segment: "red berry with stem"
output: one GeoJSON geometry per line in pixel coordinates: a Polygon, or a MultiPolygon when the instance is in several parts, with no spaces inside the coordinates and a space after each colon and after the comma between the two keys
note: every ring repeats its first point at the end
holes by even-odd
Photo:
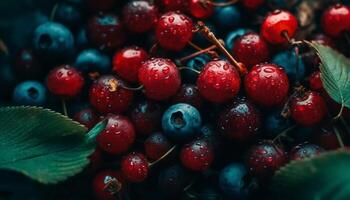
{"type": "Polygon", "coordinates": [[[233,104],[221,113],[218,122],[218,128],[221,133],[227,138],[232,139],[239,141],[247,141],[256,138],[260,130],[261,126],[261,118],[260,113],[255,106],[251,103],[244,97],[238,97],[234,100],[233,104]]]}
{"type": "Polygon", "coordinates": [[[204,139],[197,139],[190,143],[185,145],[182,149],[180,154],[180,158],[183,165],[187,168],[194,171],[203,171],[209,168],[212,163],[214,159],[214,154],[212,146],[210,142],[204,139]]]}
{"type": "Polygon", "coordinates": [[[84,79],[80,72],[79,72],[74,68],[68,65],[63,65],[54,69],[50,72],[49,73],[47,79],[47,86],[50,92],[54,94],[63,98],[72,98],[78,95],[81,91],[84,84],[84,79]]]}
{"type": "Polygon", "coordinates": [[[162,7],[163,7],[165,11],[179,11],[185,13],[187,13],[188,9],[188,0],[161,0],[162,7]]]}
{"type": "Polygon", "coordinates": [[[265,3],[265,0],[242,0],[242,5],[246,8],[252,10],[254,10],[261,6],[265,3]]]}
{"type": "Polygon", "coordinates": [[[123,9],[123,20],[127,27],[131,32],[139,33],[143,33],[149,31],[153,28],[156,23],[158,19],[158,8],[153,4],[148,1],[144,0],[135,0],[128,3],[127,3],[123,9]]]}
{"type": "Polygon", "coordinates": [[[96,80],[91,87],[90,92],[90,103],[96,110],[102,114],[113,113],[118,114],[123,112],[127,110],[129,106],[132,102],[133,96],[133,92],[129,90],[125,89],[120,86],[124,84],[122,81],[111,75],[105,75],[96,80]]]}
{"type": "Polygon", "coordinates": [[[276,65],[267,63],[266,64],[262,64],[254,66],[249,73],[245,76],[245,89],[247,94],[253,101],[262,106],[269,106],[267,107],[277,106],[281,105],[287,98],[289,87],[289,81],[287,76],[284,70],[276,65]]]}
{"type": "Polygon", "coordinates": [[[298,27],[298,22],[295,16],[291,13],[287,11],[277,10],[276,10],[271,13],[267,15],[263,22],[261,29],[262,36],[269,42],[273,44],[279,44],[284,43],[288,41],[286,37],[282,34],[286,34],[289,38],[293,38],[295,34],[298,27]]]}
{"type": "Polygon", "coordinates": [[[171,144],[169,140],[161,133],[154,133],[147,138],[144,144],[145,152],[148,158],[149,158],[152,160],[157,160],[167,153],[171,148],[171,144]]]}
{"type": "Polygon", "coordinates": [[[106,118],[108,121],[106,127],[97,137],[97,142],[100,148],[104,151],[111,154],[120,154],[125,152],[129,150],[129,148],[133,145],[135,138],[135,131],[133,125],[128,118],[124,116],[118,115],[109,114],[106,118]]]}
{"type": "Polygon", "coordinates": [[[319,155],[325,151],[322,147],[313,144],[305,143],[304,144],[300,144],[294,147],[293,148],[290,153],[290,159],[293,160],[302,160],[307,158],[311,158],[316,156],[319,155]]]}
{"type": "Polygon", "coordinates": [[[134,183],[138,183],[143,181],[147,178],[149,169],[149,164],[146,158],[143,154],[134,152],[133,152],[131,153],[130,153],[124,157],[123,158],[121,162],[121,170],[123,174],[127,181],[134,183]]]}
{"type": "Polygon", "coordinates": [[[324,91],[323,84],[321,79],[321,75],[320,71],[316,71],[310,75],[308,80],[309,84],[309,86],[312,90],[320,92],[323,92],[324,91]]]}
{"type": "Polygon", "coordinates": [[[131,110],[129,116],[135,127],[137,134],[148,135],[160,129],[160,127],[162,114],[162,110],[161,106],[157,103],[149,100],[145,100],[137,103],[135,105],[131,110]]]}
{"type": "Polygon", "coordinates": [[[93,182],[93,188],[94,194],[97,200],[115,200],[123,190],[125,182],[125,181],[121,173],[121,172],[113,170],[105,170],[100,172],[94,177],[93,182]]]}
{"type": "Polygon", "coordinates": [[[322,18],[322,25],[324,32],[328,35],[335,37],[339,37],[342,33],[350,31],[350,8],[347,6],[341,4],[337,4],[330,7],[326,10],[324,12],[322,18]]]}
{"type": "Polygon", "coordinates": [[[322,96],[318,93],[313,91],[307,91],[297,95],[293,98],[292,98],[290,106],[291,114],[292,119],[297,123],[304,126],[310,126],[315,125],[319,123],[323,120],[327,113],[327,109],[325,101],[322,96]]]}
{"type": "Polygon", "coordinates": [[[78,122],[83,125],[89,129],[93,128],[98,121],[98,116],[92,109],[88,108],[86,109],[84,109],[78,112],[74,115],[74,120],[78,122]]]}
{"type": "Polygon", "coordinates": [[[222,103],[234,98],[239,91],[241,82],[239,74],[236,70],[231,64],[226,61],[222,60],[215,60],[206,64],[204,68],[200,74],[197,80],[197,86],[202,96],[206,99],[212,102],[218,103],[222,103]]]}
{"type": "Polygon", "coordinates": [[[151,58],[143,63],[142,67],[139,69],[139,73],[138,75],[140,83],[144,86],[145,92],[147,97],[154,100],[164,100],[169,98],[175,95],[180,87],[181,83],[181,79],[179,71],[177,67],[171,60],[162,58],[151,58]]]}
{"type": "Polygon", "coordinates": [[[263,38],[259,35],[255,33],[247,33],[236,40],[233,46],[233,53],[236,59],[243,64],[248,67],[251,67],[257,64],[264,63],[262,62],[267,62],[269,59],[269,49],[267,44],[263,38]]]}
{"type": "Polygon", "coordinates": [[[159,19],[156,28],[156,36],[157,40],[161,47],[167,50],[178,51],[182,50],[192,38],[194,28],[192,20],[184,14],[176,12],[169,12],[162,15],[159,19]]]}
{"type": "Polygon", "coordinates": [[[131,46],[133,47],[127,47],[123,49],[118,51],[115,55],[113,59],[113,72],[115,72],[118,76],[127,81],[132,82],[137,82],[138,80],[138,71],[144,61],[147,60],[148,56],[147,52],[143,49],[139,47],[135,46],[131,46]]]}
{"type": "Polygon", "coordinates": [[[186,103],[191,105],[197,108],[198,109],[200,109],[203,103],[203,100],[201,96],[197,87],[197,86],[190,84],[183,84],[177,94],[172,98],[172,102],[175,104],[180,103],[186,103]]]}
{"type": "Polygon", "coordinates": [[[214,12],[214,6],[212,2],[211,1],[203,0],[189,0],[189,9],[192,16],[199,19],[204,19],[208,18],[212,16],[214,12]]]}

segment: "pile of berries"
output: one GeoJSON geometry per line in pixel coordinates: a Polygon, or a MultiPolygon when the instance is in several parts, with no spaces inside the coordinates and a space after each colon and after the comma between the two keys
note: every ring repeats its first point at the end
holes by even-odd
{"type": "MultiPolygon", "coordinates": [[[[34,28],[17,35],[26,39],[19,46],[10,35],[3,38],[8,51],[2,55],[0,79],[1,92],[0,96],[2,105],[18,105],[41,106],[62,112],[90,129],[101,120],[107,120],[107,126],[97,138],[97,149],[90,158],[91,164],[85,172],[65,188],[67,196],[60,199],[70,199],[69,195],[80,190],[85,199],[111,200],[122,199],[195,199],[201,200],[226,199],[268,199],[270,182],[274,172],[291,161],[313,157],[327,151],[343,147],[348,141],[343,129],[333,129],[332,118],[337,115],[341,107],[327,93],[323,87],[319,70],[320,60],[314,52],[298,41],[308,40],[328,46],[350,56],[350,1],[320,1],[318,6],[312,7],[311,22],[307,23],[300,8],[304,1],[294,0],[241,0],[222,1],[200,0],[132,0],[128,1],[106,0],[61,0],[53,6],[50,19],[40,11],[33,11],[33,16],[24,24],[16,25],[34,28]]],[[[342,119],[350,121],[350,111],[344,107],[342,119]]]]}

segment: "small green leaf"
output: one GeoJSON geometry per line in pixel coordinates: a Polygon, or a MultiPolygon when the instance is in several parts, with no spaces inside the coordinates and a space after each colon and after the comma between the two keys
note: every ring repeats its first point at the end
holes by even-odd
{"type": "Polygon", "coordinates": [[[55,112],[46,109],[34,107],[6,107],[0,109],[0,169],[5,169],[17,171],[45,184],[50,184],[65,180],[70,177],[82,171],[89,162],[88,156],[94,151],[95,147],[94,139],[97,135],[105,126],[105,122],[99,123],[96,127],[86,134],[87,129],[78,123],[73,121],[67,117],[55,112]]]}
{"type": "Polygon", "coordinates": [[[346,107],[350,108],[350,60],[340,53],[326,46],[317,43],[313,43],[307,42],[311,47],[315,49],[320,58],[322,63],[320,67],[321,73],[321,78],[325,89],[332,99],[346,107]]]}
{"type": "Polygon", "coordinates": [[[301,161],[295,161],[277,171],[273,179],[272,190],[273,199],[280,200],[336,200],[348,200],[350,197],[350,172],[349,168],[350,164],[350,152],[345,150],[339,151],[329,152],[314,158],[301,161]]]}

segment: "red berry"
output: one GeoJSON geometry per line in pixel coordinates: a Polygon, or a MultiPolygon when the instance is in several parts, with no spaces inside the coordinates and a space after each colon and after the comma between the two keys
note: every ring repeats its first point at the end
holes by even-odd
{"type": "Polygon", "coordinates": [[[115,200],[118,195],[118,193],[122,192],[125,181],[123,178],[121,173],[117,171],[111,170],[105,170],[100,172],[94,177],[93,182],[93,189],[95,196],[98,200],[115,200]]]}
{"type": "Polygon", "coordinates": [[[78,122],[83,125],[89,129],[93,128],[98,121],[98,116],[92,109],[88,108],[86,109],[84,109],[78,112],[74,115],[74,120],[78,122]]]}
{"type": "Polygon", "coordinates": [[[282,104],[286,99],[288,94],[289,86],[289,81],[285,71],[274,64],[270,64],[266,63],[267,64],[262,64],[254,66],[249,73],[245,76],[245,89],[248,96],[255,102],[262,106],[278,106],[282,104]]]}
{"type": "Polygon", "coordinates": [[[214,159],[214,155],[213,148],[211,144],[208,140],[202,139],[197,139],[190,143],[183,146],[180,154],[180,158],[183,165],[187,168],[194,171],[203,171],[209,168],[212,163],[214,159]]]}
{"type": "Polygon", "coordinates": [[[159,58],[151,58],[143,63],[142,67],[139,69],[139,73],[138,75],[140,83],[144,86],[147,97],[154,100],[163,100],[167,99],[176,94],[181,84],[181,79],[179,71],[175,64],[171,60],[167,59],[159,58]]]}
{"type": "Polygon", "coordinates": [[[96,110],[102,114],[113,113],[117,114],[126,111],[131,103],[133,98],[133,92],[125,89],[120,86],[125,83],[113,76],[107,75],[101,77],[96,81],[94,83],[91,87],[90,92],[90,103],[96,110]]]}
{"type": "Polygon", "coordinates": [[[93,11],[102,11],[111,10],[113,7],[115,3],[115,0],[87,0],[87,4],[89,9],[93,11]]]}
{"type": "Polygon", "coordinates": [[[174,104],[181,103],[186,103],[191,105],[199,109],[201,108],[203,101],[198,89],[197,86],[190,84],[183,84],[177,94],[173,97],[172,101],[174,104]]]}
{"type": "Polygon", "coordinates": [[[74,68],[68,65],[63,65],[54,69],[48,74],[47,81],[47,86],[50,91],[51,92],[56,95],[65,98],[71,98],[77,96],[81,91],[84,84],[84,79],[80,73],[74,68]]]}
{"type": "Polygon", "coordinates": [[[341,4],[337,4],[332,6],[325,11],[324,12],[322,18],[322,25],[325,33],[329,35],[334,37],[338,37],[344,32],[350,31],[350,8],[347,6],[341,4]]]}
{"type": "Polygon", "coordinates": [[[149,164],[146,158],[143,154],[132,152],[124,157],[121,162],[121,169],[124,176],[127,180],[134,183],[138,183],[143,181],[147,178],[149,169],[149,164]]]}
{"type": "Polygon", "coordinates": [[[222,60],[216,60],[210,62],[206,64],[204,68],[200,74],[197,81],[197,86],[202,96],[206,99],[212,102],[218,103],[222,103],[234,98],[239,91],[241,82],[239,74],[236,70],[231,64],[226,61],[222,60]]]}
{"type": "Polygon", "coordinates": [[[294,97],[291,101],[290,109],[291,111],[291,116],[298,124],[306,126],[311,126],[319,123],[323,120],[327,113],[327,109],[326,104],[322,96],[316,92],[312,91],[309,91],[302,94],[300,94],[294,97]]]}
{"type": "Polygon", "coordinates": [[[144,0],[133,0],[135,1],[130,1],[123,9],[123,20],[127,27],[131,32],[142,33],[146,32],[152,29],[156,23],[158,19],[158,9],[156,6],[149,2],[144,0]]]}
{"type": "Polygon", "coordinates": [[[199,19],[204,19],[208,18],[213,15],[214,11],[214,6],[212,2],[211,1],[203,0],[189,0],[189,9],[192,16],[199,19]]]}
{"type": "Polygon", "coordinates": [[[100,148],[104,151],[111,154],[120,154],[125,152],[133,145],[135,138],[135,132],[134,128],[132,124],[128,118],[120,115],[115,115],[109,114],[106,118],[108,121],[106,127],[97,137],[97,141],[100,148]]]}
{"type": "Polygon", "coordinates": [[[169,141],[163,134],[159,133],[154,133],[147,138],[144,144],[144,146],[147,157],[151,159],[152,160],[156,160],[160,158],[171,149],[171,145],[169,141]]]}
{"type": "Polygon", "coordinates": [[[261,117],[259,112],[255,106],[245,99],[247,98],[239,97],[234,100],[232,105],[222,112],[219,118],[218,123],[218,128],[223,135],[228,138],[240,141],[245,141],[250,140],[256,138],[257,134],[260,130],[261,124],[261,117]]]}
{"type": "Polygon", "coordinates": [[[159,19],[156,28],[156,37],[159,44],[165,49],[175,51],[179,51],[183,49],[192,38],[193,32],[192,32],[194,28],[192,20],[190,18],[183,14],[175,12],[169,12],[162,15],[159,19]]]}
{"type": "Polygon", "coordinates": [[[142,64],[148,57],[148,56],[147,52],[143,49],[136,46],[132,46],[134,47],[128,47],[121,50],[116,53],[113,59],[113,70],[118,76],[127,81],[132,82],[137,82],[138,80],[138,71],[142,64]]]}
{"type": "Polygon", "coordinates": [[[287,161],[286,155],[283,149],[280,147],[276,145],[271,141],[263,141],[258,144],[251,147],[248,151],[246,159],[246,163],[249,170],[251,174],[256,176],[261,179],[267,179],[271,177],[275,171],[284,165],[287,161]]]}
{"type": "MultiPolygon", "coordinates": [[[[327,150],[335,150],[341,147],[338,140],[336,135],[330,126],[325,126],[313,133],[313,141],[317,144],[323,148],[327,150]]],[[[341,137],[343,137],[342,132],[339,133],[341,133],[341,137]]]]}
{"type": "Polygon", "coordinates": [[[320,92],[324,91],[323,84],[321,79],[321,75],[320,71],[316,71],[310,75],[309,80],[308,78],[310,88],[313,90],[320,92]]]}
{"type": "Polygon", "coordinates": [[[188,9],[188,0],[161,0],[162,7],[163,7],[165,11],[178,11],[182,12],[187,13],[188,9]]]}
{"type": "Polygon", "coordinates": [[[255,10],[256,9],[265,3],[265,0],[242,0],[242,5],[246,8],[251,10],[255,10]]]}
{"type": "Polygon", "coordinates": [[[287,40],[283,35],[283,31],[287,34],[289,38],[293,38],[295,34],[298,27],[298,23],[296,18],[294,15],[287,11],[277,10],[275,10],[266,17],[262,25],[261,30],[262,36],[269,42],[275,44],[279,44],[287,42],[287,40]]]}
{"type": "Polygon", "coordinates": [[[237,59],[238,61],[242,63],[248,67],[251,67],[257,64],[264,63],[262,62],[267,62],[269,59],[269,49],[267,44],[263,38],[257,34],[255,33],[247,33],[236,40],[233,46],[233,53],[237,59]]]}
{"type": "Polygon", "coordinates": [[[162,114],[162,110],[160,106],[160,105],[155,102],[147,100],[138,103],[131,109],[130,114],[130,118],[134,125],[137,133],[139,134],[148,135],[160,129],[160,125],[162,114]]]}
{"type": "Polygon", "coordinates": [[[124,42],[126,38],[125,37],[125,33],[121,22],[117,16],[113,14],[111,14],[99,13],[98,15],[94,15],[88,22],[88,27],[87,29],[89,38],[92,43],[97,46],[101,49],[113,50],[121,46],[124,42]]]}
{"type": "Polygon", "coordinates": [[[313,144],[305,143],[304,144],[300,144],[294,147],[293,148],[290,153],[290,159],[293,160],[302,160],[304,159],[313,157],[318,155],[324,152],[325,151],[323,148],[313,144]]]}

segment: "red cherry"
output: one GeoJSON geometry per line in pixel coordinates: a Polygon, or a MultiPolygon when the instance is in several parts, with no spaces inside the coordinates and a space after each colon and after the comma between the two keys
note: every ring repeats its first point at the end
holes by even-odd
{"type": "Polygon", "coordinates": [[[183,49],[192,38],[193,32],[192,32],[194,28],[192,20],[190,18],[183,14],[175,12],[169,12],[162,15],[159,19],[156,28],[156,37],[159,44],[165,49],[175,51],[179,51],[183,49]]]}
{"type": "Polygon", "coordinates": [[[122,45],[126,39],[124,30],[120,20],[119,19],[116,15],[112,14],[99,13],[98,15],[94,15],[88,22],[88,26],[87,30],[90,41],[101,49],[113,50],[122,45]]]}
{"type": "Polygon", "coordinates": [[[315,72],[311,74],[308,80],[309,81],[309,85],[311,89],[319,92],[323,92],[324,91],[323,84],[321,79],[321,75],[320,71],[315,71],[315,72]]]}
{"type": "Polygon", "coordinates": [[[188,9],[188,0],[161,0],[162,7],[163,7],[165,11],[178,11],[182,12],[187,13],[188,9]]]}
{"type": "Polygon", "coordinates": [[[138,75],[140,83],[144,86],[147,97],[154,100],[164,100],[169,98],[175,95],[180,87],[181,83],[181,79],[179,71],[175,64],[171,60],[167,59],[159,58],[151,58],[143,63],[142,67],[139,69],[139,73],[138,75]]]}
{"type": "Polygon", "coordinates": [[[254,66],[254,65],[269,61],[269,49],[267,44],[263,38],[257,34],[255,33],[247,33],[236,40],[233,46],[233,53],[239,62],[243,63],[245,66],[250,67],[254,66]]]}
{"type": "Polygon", "coordinates": [[[189,169],[195,171],[203,171],[209,168],[209,167],[212,163],[214,159],[214,154],[213,149],[209,141],[208,141],[204,139],[199,139],[183,146],[183,147],[180,154],[181,161],[184,166],[189,169]]]}
{"type": "Polygon", "coordinates": [[[269,107],[281,105],[286,99],[288,94],[289,86],[289,81],[287,76],[283,69],[279,68],[276,64],[271,64],[265,63],[267,64],[262,64],[254,66],[249,73],[245,76],[245,89],[247,94],[253,101],[262,106],[269,106],[269,107]]]}
{"type": "Polygon", "coordinates": [[[88,6],[88,8],[92,11],[102,11],[111,10],[113,7],[115,3],[115,0],[87,0],[87,2],[86,2],[88,6]]]}
{"type": "Polygon", "coordinates": [[[98,121],[98,116],[92,109],[88,108],[86,109],[84,109],[78,112],[74,115],[74,120],[78,122],[83,125],[89,129],[93,128],[98,121]]]}
{"type": "MultiPolygon", "coordinates": [[[[313,141],[317,144],[323,148],[327,150],[335,150],[341,147],[338,140],[336,135],[332,129],[332,128],[328,126],[325,126],[320,129],[314,132],[313,137],[313,141]]],[[[341,133],[341,137],[343,137],[342,132],[339,133],[341,133]]]]}
{"type": "Polygon", "coordinates": [[[139,102],[131,109],[130,114],[130,118],[134,125],[137,133],[139,134],[148,135],[160,129],[160,125],[162,114],[162,110],[160,106],[160,105],[155,102],[147,100],[139,102]]]}
{"type": "Polygon", "coordinates": [[[290,111],[291,109],[291,116],[298,124],[306,126],[311,126],[319,123],[323,120],[327,113],[327,109],[326,104],[322,96],[316,92],[312,91],[308,91],[295,97],[291,100],[290,111]]]}
{"type": "Polygon", "coordinates": [[[242,97],[237,97],[234,101],[232,105],[222,112],[219,118],[218,123],[218,128],[223,135],[228,138],[240,141],[245,141],[250,140],[256,138],[257,134],[260,130],[261,124],[261,117],[259,112],[255,106],[249,102],[246,98],[242,97]]]}
{"type": "Polygon", "coordinates": [[[121,50],[116,53],[113,59],[113,69],[112,69],[118,76],[127,81],[132,82],[137,82],[138,80],[138,71],[142,64],[148,57],[148,56],[147,52],[143,49],[136,46],[131,46],[133,47],[127,47],[121,50]]]}
{"type": "Polygon", "coordinates": [[[290,159],[293,160],[302,160],[308,158],[314,157],[318,155],[319,155],[325,151],[323,148],[313,144],[305,143],[304,144],[300,144],[294,147],[293,148],[290,153],[290,159]]]}
{"type": "Polygon", "coordinates": [[[171,146],[170,142],[163,134],[159,133],[154,133],[147,138],[144,144],[144,146],[147,157],[151,159],[152,160],[156,160],[160,158],[166,153],[170,150],[171,146]]]}
{"type": "Polygon", "coordinates": [[[125,89],[120,86],[125,83],[113,76],[107,75],[101,77],[96,81],[94,83],[91,87],[90,92],[90,103],[96,110],[102,114],[113,113],[117,114],[126,111],[131,103],[133,98],[133,92],[125,89]]]}
{"type": "Polygon", "coordinates": [[[279,44],[287,42],[287,40],[283,35],[283,31],[287,34],[289,38],[293,38],[295,34],[298,27],[298,23],[296,18],[294,15],[287,11],[277,10],[275,10],[267,16],[263,22],[261,29],[262,36],[269,42],[273,44],[279,44]]]}
{"type": "Polygon", "coordinates": [[[212,2],[211,1],[203,0],[189,0],[189,9],[192,16],[199,19],[204,19],[208,18],[212,16],[214,12],[214,6],[212,2]]]}
{"type": "Polygon", "coordinates": [[[324,12],[322,18],[322,26],[324,30],[325,33],[329,35],[334,37],[338,37],[344,32],[350,31],[350,8],[347,6],[341,4],[337,4],[332,6],[325,11],[324,12]]]}
{"type": "Polygon", "coordinates": [[[131,32],[142,33],[146,32],[152,29],[156,23],[158,19],[158,9],[156,6],[149,2],[144,0],[133,0],[135,1],[130,1],[123,9],[123,20],[127,27],[131,32]]]}
{"type": "Polygon", "coordinates": [[[97,137],[97,142],[100,148],[104,151],[111,154],[120,154],[125,152],[133,145],[135,138],[135,131],[133,126],[129,119],[127,117],[119,115],[115,115],[109,114],[106,118],[108,121],[106,127],[97,137]]]}
{"type": "Polygon", "coordinates": [[[177,94],[173,97],[172,101],[174,104],[181,103],[186,103],[191,105],[199,109],[201,108],[203,101],[198,89],[197,86],[190,84],[183,84],[177,94]]]}
{"type": "Polygon", "coordinates": [[[80,73],[74,68],[68,65],[63,65],[54,69],[48,74],[47,81],[47,86],[49,90],[49,91],[58,96],[65,98],[71,98],[77,96],[81,91],[84,84],[84,79],[80,73]]]}
{"type": "Polygon", "coordinates": [[[147,178],[149,169],[148,162],[146,158],[143,154],[132,152],[124,157],[121,162],[121,169],[124,176],[127,180],[134,183],[138,183],[143,181],[147,178]]]}
{"type": "Polygon", "coordinates": [[[265,3],[265,0],[242,0],[242,5],[246,8],[251,10],[255,10],[256,9],[265,3]]]}
{"type": "Polygon", "coordinates": [[[197,79],[197,86],[202,96],[206,99],[212,102],[218,103],[222,103],[234,98],[239,91],[241,82],[239,74],[236,70],[231,64],[226,61],[222,60],[216,60],[207,63],[197,79]]]}
{"type": "Polygon", "coordinates": [[[115,200],[118,195],[118,193],[122,192],[125,181],[123,177],[122,176],[121,172],[112,170],[105,170],[100,172],[94,177],[93,182],[93,189],[95,196],[98,200],[115,200]]]}

